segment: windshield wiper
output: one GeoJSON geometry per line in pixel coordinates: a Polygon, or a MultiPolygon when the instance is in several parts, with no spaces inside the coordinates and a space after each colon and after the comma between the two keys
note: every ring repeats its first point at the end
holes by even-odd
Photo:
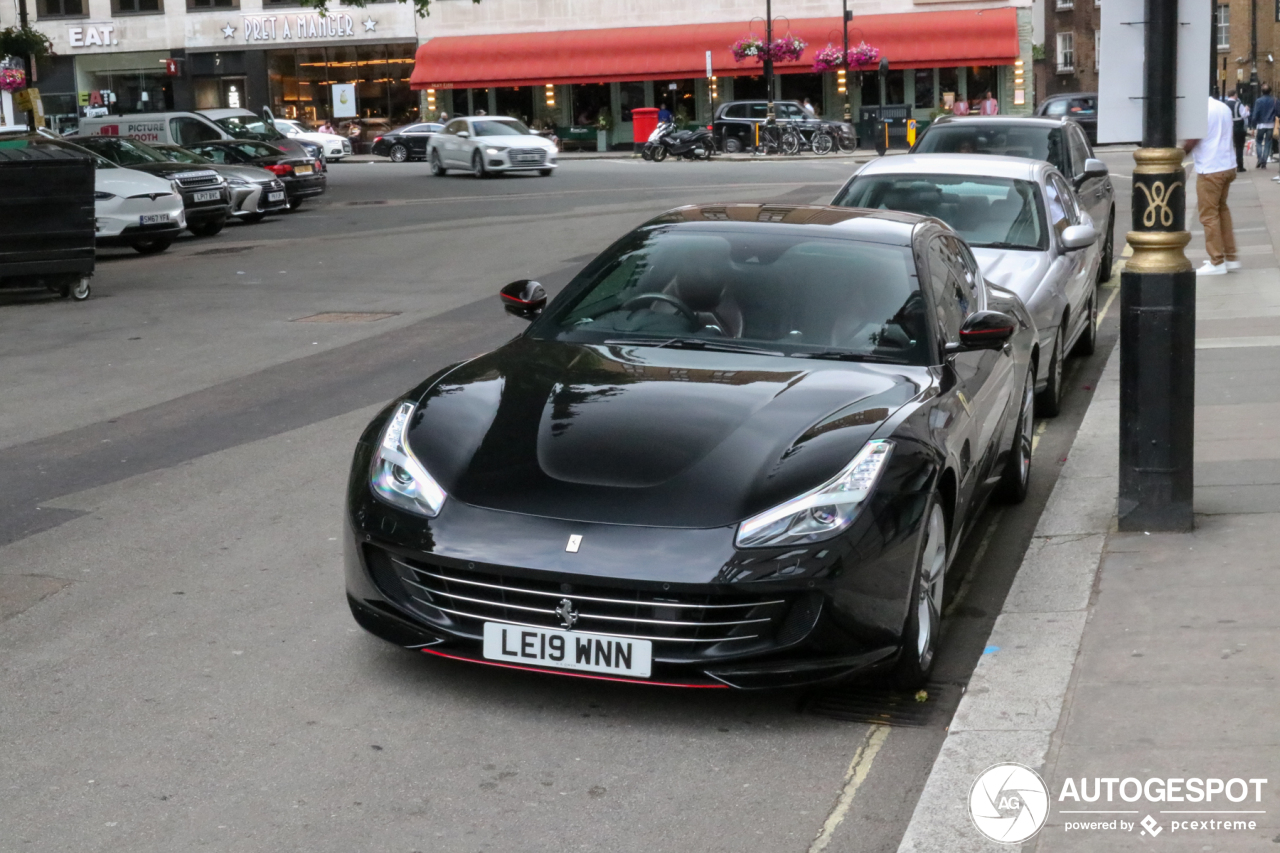
{"type": "Polygon", "coordinates": [[[801,352],[792,353],[790,357],[829,360],[860,362],[867,362],[893,364],[907,364],[908,362],[901,359],[888,356],[835,350],[823,350],[825,351],[801,352]]]}
{"type": "Polygon", "coordinates": [[[1011,249],[1015,249],[1033,251],[1038,251],[1037,247],[1024,244],[1017,244],[1009,242],[992,242],[988,243],[973,243],[970,245],[974,248],[1011,249]]]}
{"type": "Polygon", "coordinates": [[[657,348],[671,348],[772,355],[780,357],[784,353],[751,346],[696,338],[679,337],[663,340],[641,339],[611,339],[603,342],[607,345],[620,345],[647,346],[657,348]]]}

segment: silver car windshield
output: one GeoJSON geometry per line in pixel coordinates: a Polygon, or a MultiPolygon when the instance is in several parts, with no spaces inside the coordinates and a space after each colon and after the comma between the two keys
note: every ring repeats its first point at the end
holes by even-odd
{"type": "Polygon", "coordinates": [[[955,230],[973,247],[1009,248],[1044,251],[1048,248],[1047,231],[1037,185],[1029,181],[978,176],[928,175],[899,175],[864,175],[855,179],[833,203],[839,206],[902,211],[940,218],[955,230]]]}
{"type": "Polygon", "coordinates": [[[531,135],[532,133],[525,125],[516,119],[499,121],[495,120],[485,121],[474,121],[473,126],[476,137],[484,137],[510,135],[531,135]]]}

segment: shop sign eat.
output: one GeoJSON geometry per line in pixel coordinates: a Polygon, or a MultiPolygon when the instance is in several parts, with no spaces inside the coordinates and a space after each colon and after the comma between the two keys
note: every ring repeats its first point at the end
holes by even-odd
{"type": "Polygon", "coordinates": [[[110,46],[118,45],[118,41],[114,36],[114,24],[92,24],[86,25],[68,26],[67,31],[68,43],[71,48],[80,48],[110,46]]]}
{"type": "MultiPolygon", "coordinates": [[[[356,36],[356,22],[351,14],[339,12],[327,14],[271,15],[243,16],[243,39],[247,42],[265,41],[274,42],[289,40],[351,38],[356,36]]],[[[376,22],[371,18],[363,22],[362,33],[375,33],[376,22]]],[[[222,31],[226,38],[233,38],[235,28],[228,24],[222,31]]]]}

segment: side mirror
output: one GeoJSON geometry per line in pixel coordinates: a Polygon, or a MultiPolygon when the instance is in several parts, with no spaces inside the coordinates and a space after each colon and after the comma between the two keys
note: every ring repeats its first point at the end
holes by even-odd
{"type": "Polygon", "coordinates": [[[1109,174],[1109,170],[1106,164],[1102,161],[1095,158],[1087,158],[1084,163],[1084,176],[1088,178],[1105,177],[1109,174]]]}
{"type": "Polygon", "coordinates": [[[1017,322],[1011,317],[1001,312],[991,311],[979,311],[967,316],[959,331],[959,343],[947,343],[946,348],[947,354],[977,350],[999,350],[1007,343],[1017,329],[1017,322]]]}
{"type": "Polygon", "coordinates": [[[1065,251],[1074,251],[1082,249],[1094,244],[1098,238],[1098,233],[1092,225],[1073,225],[1066,228],[1061,233],[1060,240],[1065,251]]]}
{"type": "Polygon", "coordinates": [[[508,313],[526,320],[532,320],[540,314],[547,302],[547,295],[545,290],[539,282],[530,280],[517,280],[503,287],[500,292],[500,299],[508,313]]]}
{"type": "Polygon", "coordinates": [[[470,132],[463,130],[465,131],[458,131],[456,134],[457,137],[465,139],[470,137],[470,132]]]}

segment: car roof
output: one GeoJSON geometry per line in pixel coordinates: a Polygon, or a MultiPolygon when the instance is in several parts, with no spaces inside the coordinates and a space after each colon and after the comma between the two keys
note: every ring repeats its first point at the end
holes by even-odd
{"type": "Polygon", "coordinates": [[[1048,162],[1018,157],[982,154],[918,153],[894,156],[871,161],[856,173],[858,177],[875,174],[952,174],[1038,181],[1042,173],[1054,169],[1048,162]]]}
{"type": "MultiPolygon", "coordinates": [[[[965,125],[988,126],[997,124],[1011,126],[1052,128],[1065,125],[1070,119],[1063,117],[1037,116],[958,116],[948,115],[935,120],[930,127],[939,126],[965,125]]],[[[929,128],[925,129],[926,134],[929,128]]]]}
{"type": "Polygon", "coordinates": [[[916,227],[924,223],[933,223],[950,230],[941,220],[915,214],[895,211],[862,209],[824,205],[733,202],[696,204],[679,207],[652,219],[648,224],[676,224],[713,226],[730,223],[754,229],[786,226],[793,234],[798,230],[811,232],[816,236],[835,236],[901,246],[910,246],[916,227]]]}
{"type": "Polygon", "coordinates": [[[1099,93],[1093,92],[1075,92],[1071,93],[1062,93],[1046,96],[1041,103],[1053,100],[1071,99],[1080,98],[1097,98],[1099,93]]]}
{"type": "Polygon", "coordinates": [[[222,108],[218,109],[206,109],[198,110],[198,113],[212,119],[218,119],[230,117],[241,117],[248,116],[256,119],[260,118],[258,115],[246,109],[240,108],[222,108]]]}

